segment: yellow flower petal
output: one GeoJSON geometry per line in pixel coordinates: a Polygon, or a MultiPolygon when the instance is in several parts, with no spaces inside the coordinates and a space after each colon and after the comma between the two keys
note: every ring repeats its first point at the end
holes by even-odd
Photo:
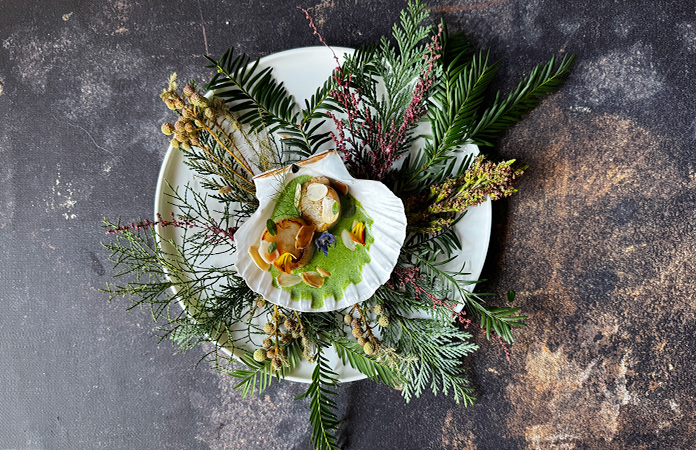
{"type": "Polygon", "coordinates": [[[289,275],[291,272],[290,264],[297,259],[292,253],[286,252],[276,259],[272,264],[280,271],[289,275]]]}

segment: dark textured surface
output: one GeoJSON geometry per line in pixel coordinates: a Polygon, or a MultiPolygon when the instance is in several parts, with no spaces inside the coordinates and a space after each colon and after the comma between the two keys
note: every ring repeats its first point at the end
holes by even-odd
{"type": "MultiPolygon", "coordinates": [[[[447,18],[451,30],[465,30],[476,47],[490,47],[495,58],[503,59],[499,85],[509,88],[529,67],[555,53],[577,52],[580,61],[567,85],[504,137],[497,151],[531,165],[519,184],[520,194],[495,205],[492,241],[481,290],[500,292],[516,288],[519,304],[529,316],[529,327],[518,332],[510,364],[495,345],[486,344],[468,364],[479,402],[467,409],[445,398],[426,395],[406,406],[398,393],[365,380],[340,387],[341,438],[346,448],[481,449],[684,449],[696,442],[693,358],[696,302],[696,229],[695,91],[696,13],[690,1],[469,1],[432,3],[434,16],[447,18]]],[[[156,177],[166,146],[157,126],[167,115],[156,95],[170,72],[206,80],[202,54],[220,55],[230,45],[255,57],[290,48],[317,44],[295,2],[207,1],[138,2],[129,0],[44,2],[0,0],[0,278],[0,449],[265,449],[310,447],[306,404],[292,400],[304,386],[287,382],[252,400],[242,400],[229,379],[194,366],[202,351],[176,356],[168,343],[157,345],[147,311],[125,312],[125,303],[108,303],[99,290],[111,274],[99,227],[102,218],[150,216],[156,177]]],[[[327,42],[350,47],[372,42],[388,31],[403,2],[330,0],[300,4],[310,9],[327,42]]]]}

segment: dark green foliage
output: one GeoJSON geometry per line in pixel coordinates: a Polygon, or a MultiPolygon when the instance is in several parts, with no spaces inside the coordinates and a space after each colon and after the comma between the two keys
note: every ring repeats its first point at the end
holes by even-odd
{"type": "Polygon", "coordinates": [[[557,68],[556,65],[556,56],[552,57],[547,63],[536,66],[505,99],[501,100],[501,93],[498,92],[492,105],[483,112],[477,125],[471,132],[469,137],[475,143],[481,145],[492,146],[492,140],[520,120],[528,112],[538,105],[543,98],[558,89],[564,82],[575,60],[575,55],[564,56],[557,68]]]}
{"type": "Polygon", "coordinates": [[[364,354],[362,347],[357,342],[349,340],[346,338],[340,338],[333,341],[333,347],[336,351],[343,364],[347,363],[352,367],[374,381],[381,382],[395,388],[403,386],[406,381],[400,372],[400,368],[390,367],[385,361],[379,361],[377,357],[364,354]]]}
{"type": "Polygon", "coordinates": [[[473,390],[464,376],[461,364],[462,359],[478,348],[475,344],[469,342],[470,334],[461,331],[454,327],[444,328],[440,322],[434,320],[401,318],[399,321],[401,334],[397,351],[401,353],[414,355],[417,359],[406,366],[406,376],[408,381],[404,386],[402,393],[407,402],[414,397],[418,397],[428,386],[435,396],[441,391],[444,395],[451,393],[457,403],[462,402],[466,405],[472,404],[474,400],[472,396],[473,390]]]}
{"type": "Polygon", "coordinates": [[[271,360],[267,359],[262,362],[257,362],[253,357],[253,352],[246,352],[239,358],[241,363],[248,367],[245,369],[237,369],[229,371],[229,375],[240,380],[238,384],[233,387],[236,389],[242,389],[242,397],[245,398],[248,396],[253,397],[255,390],[260,394],[270,386],[274,378],[282,380],[286,374],[294,369],[300,360],[301,352],[300,347],[295,341],[285,348],[289,365],[283,366],[281,370],[272,369],[271,360]]]}
{"type": "Polygon", "coordinates": [[[255,132],[263,132],[279,137],[279,144],[285,153],[295,153],[302,157],[310,156],[331,139],[328,132],[321,133],[317,132],[326,119],[326,111],[337,111],[337,105],[329,93],[333,83],[333,78],[328,79],[305,104],[305,108],[301,110],[282,84],[275,80],[270,67],[259,69],[259,60],[252,62],[250,58],[244,54],[234,55],[234,50],[229,48],[218,61],[206,56],[210,63],[207,67],[218,71],[207,85],[208,89],[213,90],[216,96],[225,99],[231,110],[239,114],[239,122],[249,126],[255,132]]]}
{"type": "Polygon", "coordinates": [[[338,449],[334,434],[340,422],[337,417],[335,412],[337,405],[334,399],[337,393],[334,389],[338,384],[337,374],[330,369],[329,364],[320,347],[318,351],[316,364],[312,376],[312,381],[306,392],[295,399],[310,398],[310,422],[312,426],[312,442],[317,450],[329,450],[338,449]]]}

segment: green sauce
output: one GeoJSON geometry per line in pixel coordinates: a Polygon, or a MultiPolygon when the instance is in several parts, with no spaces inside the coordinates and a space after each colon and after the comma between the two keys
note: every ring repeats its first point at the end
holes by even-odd
{"type": "MultiPolygon", "coordinates": [[[[360,203],[349,194],[340,197],[341,209],[341,219],[328,231],[335,236],[336,246],[329,246],[328,256],[315,247],[313,256],[308,265],[302,268],[294,270],[293,274],[300,274],[307,271],[316,271],[317,265],[332,275],[325,279],[323,286],[319,288],[313,288],[303,283],[290,287],[282,288],[291,293],[291,300],[310,299],[312,308],[319,308],[323,306],[325,298],[333,296],[336,301],[342,299],[344,290],[351,284],[358,284],[362,279],[362,267],[370,261],[368,250],[374,239],[370,231],[373,221],[366,213],[360,203]],[[357,245],[354,252],[344,246],[341,237],[342,229],[352,230],[353,221],[364,222],[366,229],[366,239],[365,246],[357,245]]],[[[294,204],[296,186],[305,182],[312,177],[305,175],[291,180],[279,194],[275,208],[271,215],[271,220],[278,221],[288,217],[302,217],[294,204]]],[[[270,271],[274,279],[274,285],[278,287],[275,281],[279,271],[272,265],[270,271]]],[[[321,233],[315,233],[316,239],[321,233]]]]}

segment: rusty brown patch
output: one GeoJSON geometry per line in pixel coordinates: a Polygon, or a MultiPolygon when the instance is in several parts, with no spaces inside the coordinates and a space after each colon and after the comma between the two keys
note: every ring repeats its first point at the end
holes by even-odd
{"type": "Polygon", "coordinates": [[[470,429],[465,431],[457,427],[452,416],[457,411],[457,415],[461,413],[461,410],[453,410],[449,410],[445,418],[442,431],[442,447],[445,448],[455,450],[476,450],[477,448],[475,442],[476,438],[470,429]]]}
{"type": "Polygon", "coordinates": [[[526,357],[522,382],[508,387],[507,394],[515,405],[515,410],[507,422],[517,428],[518,424],[523,424],[523,433],[529,448],[572,448],[575,443],[593,441],[599,439],[610,442],[617,431],[620,409],[630,401],[631,396],[626,387],[626,373],[629,362],[627,353],[619,358],[603,359],[597,357],[586,363],[575,361],[563,347],[553,351],[541,344],[533,347],[526,357]]]}
{"type": "Polygon", "coordinates": [[[485,9],[510,2],[510,0],[488,0],[490,1],[477,2],[461,5],[449,5],[435,6],[430,8],[431,11],[436,12],[449,13],[485,9]]]}
{"type": "Polygon", "coordinates": [[[505,391],[513,409],[506,423],[512,436],[526,440],[528,448],[601,448],[618,440],[623,432],[648,433],[653,437],[679,426],[688,426],[668,404],[675,404],[681,412],[695,404],[682,398],[658,398],[680,383],[681,369],[673,363],[680,357],[675,345],[686,344],[686,337],[666,338],[666,329],[688,328],[696,311],[696,280],[691,274],[696,272],[696,212],[679,200],[696,197],[696,184],[669,149],[673,143],[626,118],[608,114],[598,116],[560,106],[557,97],[552,97],[509,134],[501,150],[504,157],[515,157],[531,166],[518,186],[521,192],[509,202],[508,222],[497,284],[517,289],[519,304],[530,317],[527,329],[520,332],[513,350],[519,357],[513,363],[515,375],[505,391]]]}

